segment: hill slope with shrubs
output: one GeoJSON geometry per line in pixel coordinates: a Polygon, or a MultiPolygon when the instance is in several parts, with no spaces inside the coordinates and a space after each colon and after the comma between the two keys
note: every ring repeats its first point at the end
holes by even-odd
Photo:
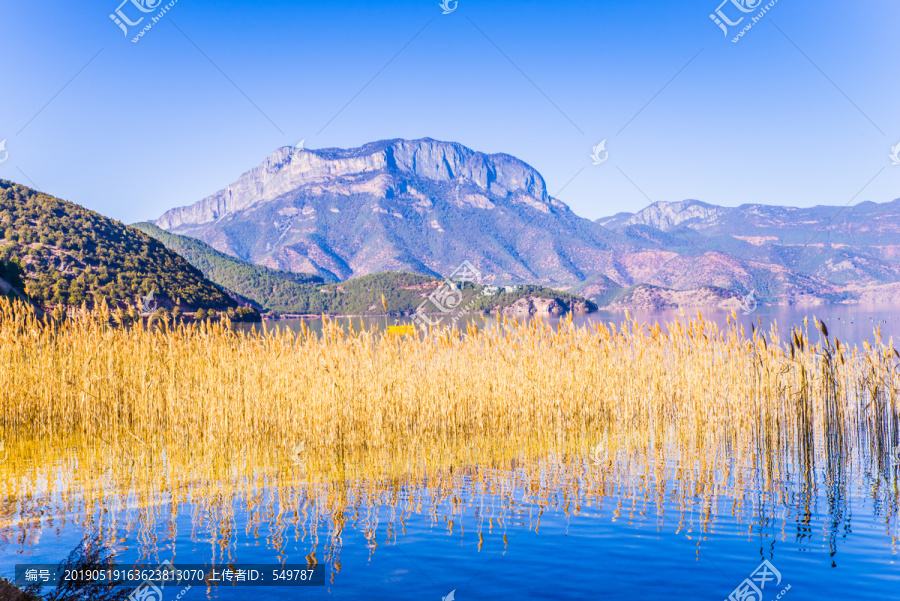
{"type": "Polygon", "coordinates": [[[185,311],[201,308],[220,310],[236,307],[237,303],[182,257],[166,248],[162,243],[138,230],[72,203],[5,180],[0,180],[0,277],[21,290],[40,306],[94,306],[104,300],[111,306],[139,306],[141,298],[153,293],[162,305],[179,303],[185,311]]]}

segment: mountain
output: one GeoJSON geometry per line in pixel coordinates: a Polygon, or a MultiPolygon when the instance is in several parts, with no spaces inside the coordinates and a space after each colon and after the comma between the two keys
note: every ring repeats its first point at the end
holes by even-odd
{"type": "Polygon", "coordinates": [[[900,280],[900,201],[885,204],[861,203],[852,207],[815,207],[807,209],[753,205],[723,207],[694,200],[672,203],[658,202],[637,213],[625,213],[593,221],[575,215],[565,204],[549,195],[541,174],[522,161],[506,154],[483,154],[456,143],[425,140],[386,140],[351,149],[281,149],[226,188],[190,206],[171,209],[154,222],[162,229],[202,240],[222,253],[273,269],[311,273],[340,280],[388,271],[409,271],[432,276],[449,273],[466,259],[500,283],[537,284],[582,295],[610,307],[705,303],[727,306],[752,291],[762,303],[853,302],[887,295],[888,286],[900,280]]]}
{"type": "Polygon", "coordinates": [[[701,222],[710,220],[726,211],[724,208],[694,200],[689,200],[681,202],[657,202],[638,213],[620,213],[612,217],[598,219],[597,222],[607,228],[620,230],[630,226],[643,225],[666,232],[674,230],[682,223],[689,222],[701,222]]]}
{"type": "MultiPolygon", "coordinates": [[[[391,314],[412,314],[444,280],[406,272],[388,272],[369,275],[320,287],[316,290],[317,294],[311,297],[312,309],[309,313],[325,313],[339,315],[384,314],[384,305],[391,314]]],[[[516,315],[542,313],[559,315],[570,312],[583,313],[596,311],[597,307],[594,303],[573,295],[536,286],[522,286],[510,291],[500,291],[485,295],[485,286],[466,284],[462,289],[464,304],[470,312],[503,313],[516,315]]],[[[432,314],[438,313],[432,304],[426,302],[424,310],[432,314]]]]}
{"type": "Polygon", "coordinates": [[[166,230],[200,239],[221,252],[267,267],[344,279],[387,271],[411,271],[434,276],[450,273],[466,259],[504,283],[541,283],[565,288],[584,280],[587,274],[614,268],[609,231],[573,214],[565,204],[551,197],[540,174],[522,161],[505,154],[482,154],[455,143],[425,140],[385,140],[354,149],[279,149],[259,167],[244,174],[234,184],[191,206],[169,210],[153,223],[166,230]]]}
{"type": "Polygon", "coordinates": [[[620,233],[649,230],[688,240],[713,252],[725,253],[739,261],[774,266],[808,275],[810,285],[855,295],[861,289],[900,281],[900,199],[887,203],[864,202],[847,207],[819,206],[808,208],[784,207],[750,204],[737,207],[722,207],[691,200],[679,202],[658,202],[637,213],[626,213],[598,220],[598,224],[620,233]]]}
{"type": "MultiPolygon", "coordinates": [[[[331,315],[410,314],[444,281],[440,278],[405,272],[391,272],[367,275],[337,283],[325,284],[323,277],[282,271],[247,263],[219,252],[199,240],[167,232],[150,223],[137,223],[132,226],[159,240],[169,249],[181,255],[213,282],[267,312],[283,315],[327,314],[331,315]]],[[[484,295],[484,286],[474,286],[467,294],[466,304],[472,311],[503,312],[515,314],[589,312],[598,309],[594,303],[566,293],[535,286],[523,286],[513,291],[484,295]]]]}
{"type": "Polygon", "coordinates": [[[236,303],[184,259],[144,233],[74,204],[4,180],[0,180],[0,276],[7,286],[24,293],[40,306],[96,304],[104,300],[111,306],[139,306],[139,298],[153,293],[162,307],[180,300],[184,310],[200,308],[222,310],[235,307],[236,303]]]}
{"type": "MultiPolygon", "coordinates": [[[[891,202],[881,204],[867,201],[846,207],[822,206],[803,208],[754,204],[747,204],[736,207],[722,207],[694,200],[675,202],[657,202],[637,213],[621,213],[616,216],[598,219],[598,223],[609,229],[617,230],[636,225],[645,225],[667,232],[685,227],[708,235],[725,234],[737,234],[744,238],[770,238],[805,243],[811,231],[822,231],[822,235],[835,242],[881,241],[890,236],[895,244],[900,240],[900,198],[891,202]]],[[[766,240],[754,240],[756,244],[766,240]]]]}

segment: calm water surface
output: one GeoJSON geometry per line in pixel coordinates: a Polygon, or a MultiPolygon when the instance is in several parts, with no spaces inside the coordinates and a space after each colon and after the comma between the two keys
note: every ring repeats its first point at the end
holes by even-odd
{"type": "MultiPolygon", "coordinates": [[[[788,332],[792,326],[803,326],[804,319],[808,319],[810,333],[814,330],[813,317],[825,321],[829,335],[849,344],[858,344],[865,340],[873,341],[875,329],[879,327],[886,343],[890,337],[900,341],[900,305],[823,305],[819,306],[760,306],[747,315],[741,310],[736,311],[738,323],[744,326],[746,334],[750,336],[751,326],[760,327],[767,331],[776,323],[781,332],[788,332]]],[[[629,312],[630,317],[640,323],[651,325],[658,323],[663,327],[672,320],[697,317],[698,310],[685,310],[683,317],[680,310],[629,312]]],[[[333,318],[345,326],[351,323],[355,329],[376,327],[382,330],[389,326],[411,324],[412,318],[357,317],[345,318],[333,318]]],[[[625,319],[625,312],[600,311],[586,315],[573,317],[574,324],[586,326],[597,323],[621,324],[625,319]]],[[[302,323],[315,332],[320,333],[322,329],[322,319],[302,320],[266,320],[266,328],[283,327],[299,332],[302,323]]],[[[706,318],[724,328],[731,311],[715,309],[704,309],[699,312],[706,318]]],[[[463,323],[472,323],[478,327],[490,327],[497,322],[496,317],[475,315],[462,318],[458,327],[463,328],[463,323]]],[[[259,324],[237,324],[244,330],[260,329],[259,324]]],[[[546,323],[557,324],[561,318],[542,318],[546,323]]],[[[813,332],[813,341],[817,339],[813,332]]]]}
{"type": "MultiPolygon", "coordinates": [[[[115,542],[118,563],[173,561],[177,563],[305,563],[312,553],[329,577],[325,587],[193,588],[180,599],[444,599],[454,590],[454,599],[744,599],[760,601],[759,596],[730,596],[766,559],[777,572],[762,590],[762,599],[900,599],[900,525],[897,500],[900,487],[900,457],[874,458],[852,441],[839,458],[818,449],[811,464],[786,461],[790,468],[773,475],[760,466],[733,465],[725,456],[710,469],[688,455],[618,459],[592,457],[590,449],[529,452],[514,460],[475,462],[413,478],[373,477],[305,485],[303,479],[278,487],[256,479],[222,506],[209,501],[215,494],[186,493],[177,505],[164,499],[149,509],[146,500],[110,501],[106,512],[92,511],[92,505],[51,492],[70,464],[63,454],[14,468],[49,492],[25,497],[12,486],[13,467],[6,465],[0,516],[0,574],[10,578],[15,563],[58,563],[79,542],[88,523],[101,527],[115,542]]],[[[884,338],[900,335],[900,323],[890,307],[841,306],[810,308],[762,308],[738,318],[747,330],[752,322],[768,329],[775,319],[783,331],[813,314],[824,320],[833,335],[851,344],[872,338],[872,330],[880,324],[884,338]]],[[[578,324],[622,320],[623,314],[601,313],[575,319],[578,324]]],[[[678,316],[675,312],[633,316],[641,323],[663,322],[678,316]]],[[[711,312],[703,315],[724,325],[727,312],[711,312]]],[[[280,321],[266,326],[298,328],[298,321],[280,321]]],[[[181,589],[166,588],[163,601],[175,599],[181,589]]],[[[364,320],[367,325],[385,323],[381,318],[364,320]]],[[[315,331],[322,322],[306,322],[315,331]]]]}
{"type": "MultiPolygon", "coordinates": [[[[287,588],[220,588],[209,593],[211,599],[359,599],[364,598],[441,599],[454,589],[457,599],[530,599],[662,599],[672,597],[723,600],[766,559],[780,574],[780,584],[765,587],[763,599],[773,599],[789,585],[788,596],[800,599],[896,599],[900,580],[896,494],[892,506],[871,497],[869,477],[836,484],[820,469],[810,490],[791,480],[777,483],[791,494],[779,501],[769,495],[738,501],[726,495],[713,499],[685,494],[677,482],[612,480],[605,498],[581,492],[570,482],[560,485],[558,493],[539,498],[513,467],[498,474],[510,483],[509,490],[487,495],[466,476],[459,477],[441,500],[423,483],[365,504],[349,506],[339,543],[329,539],[330,525],[322,518],[318,537],[312,534],[311,520],[296,528],[290,524],[290,508],[274,498],[260,521],[259,508],[237,505],[227,528],[210,527],[216,517],[186,503],[172,515],[170,506],[157,507],[161,524],[154,529],[118,525],[118,561],[155,563],[170,558],[176,563],[303,563],[314,548],[330,580],[325,587],[287,588]]],[[[2,551],[3,570],[9,575],[15,563],[57,563],[80,541],[81,526],[67,519],[44,517],[38,536],[32,527],[11,528],[2,551]]],[[[546,484],[567,479],[551,459],[542,466],[546,484]]],[[[880,476],[896,492],[898,474],[896,467],[880,476]]],[[[181,598],[207,599],[207,591],[196,587],[181,598]]],[[[54,514],[48,507],[31,520],[54,514]]],[[[173,600],[179,591],[170,589],[164,598],[173,600]]]]}

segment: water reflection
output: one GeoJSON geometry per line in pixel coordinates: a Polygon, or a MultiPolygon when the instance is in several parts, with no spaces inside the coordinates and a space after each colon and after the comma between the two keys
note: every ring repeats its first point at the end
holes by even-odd
{"type": "MultiPolygon", "coordinates": [[[[829,565],[857,565],[861,557],[882,569],[897,554],[898,534],[900,355],[882,339],[851,348],[818,325],[783,332],[696,321],[671,323],[665,330],[631,322],[617,328],[499,324],[458,337],[442,333],[414,339],[392,339],[326,324],[323,336],[245,336],[215,328],[123,333],[104,324],[83,324],[54,330],[50,347],[37,355],[45,369],[21,383],[20,406],[29,410],[34,427],[23,426],[23,416],[8,410],[4,434],[5,461],[0,464],[0,543],[5,554],[47,549],[48,533],[97,532],[134,562],[175,556],[186,562],[312,562],[328,566],[334,593],[362,597],[365,585],[342,578],[347,564],[355,574],[399,553],[426,577],[404,576],[408,589],[390,592],[394,598],[422,598],[428,574],[450,559],[478,573],[481,554],[517,556],[521,565],[497,576],[511,586],[539,567],[538,555],[567,577],[580,570],[559,546],[577,527],[585,553],[602,553],[583,538],[616,536],[632,545],[610,560],[609,568],[641,585],[640,558],[668,567],[664,581],[642,584],[649,599],[669,594],[687,544],[698,565],[745,553],[748,540],[759,549],[720,583],[707,574],[697,581],[726,595],[763,559],[772,559],[813,597],[834,582],[815,565],[803,582],[789,551],[813,554],[827,548],[829,565]],[[108,419],[81,420],[91,412],[85,398],[134,394],[127,416],[108,408],[108,419]],[[192,393],[221,377],[213,368],[231,368],[217,398],[177,404],[179,385],[192,393]],[[45,427],[54,398],[74,388],[68,400],[72,426],[68,432],[45,427]],[[535,548],[531,557],[518,557],[516,548],[535,548]],[[788,547],[776,559],[776,542],[788,547]]],[[[26,373],[41,330],[9,327],[6,335],[22,337],[6,357],[26,373]]],[[[588,584],[567,583],[572,597],[585,597],[588,584]]],[[[891,590],[869,573],[870,593],[891,590]]],[[[379,571],[385,593],[393,566],[379,571]]],[[[712,591],[698,586],[690,599],[712,591]]]]}
{"type": "MultiPolygon", "coordinates": [[[[880,328],[883,339],[900,339],[900,316],[895,305],[871,304],[831,304],[810,306],[760,306],[747,315],[739,309],[732,320],[749,333],[753,327],[767,331],[774,325],[785,331],[815,317],[827,324],[831,335],[848,344],[861,344],[863,340],[874,340],[876,329],[880,328]]],[[[698,311],[708,320],[721,328],[725,327],[733,311],[724,309],[648,310],[625,311],[599,311],[585,315],[573,316],[573,323],[580,327],[601,323],[619,325],[629,318],[648,326],[659,326],[666,332],[670,323],[687,318],[696,318],[698,311]]],[[[345,328],[386,330],[393,325],[412,325],[412,317],[354,316],[328,318],[345,328]]],[[[265,328],[270,330],[281,327],[298,333],[304,325],[317,334],[322,334],[323,322],[322,318],[265,320],[265,328]]],[[[504,317],[495,315],[472,314],[460,318],[459,329],[464,332],[470,324],[478,328],[494,328],[504,317]]],[[[544,317],[518,316],[520,320],[538,319],[555,327],[568,317],[544,317]]],[[[262,324],[239,323],[234,326],[242,331],[263,330],[262,324]]]]}
{"type": "Polygon", "coordinates": [[[702,441],[620,439],[601,442],[610,451],[599,454],[590,446],[547,438],[506,443],[488,438],[440,448],[381,449],[340,457],[308,455],[300,464],[289,454],[250,448],[214,448],[132,444],[126,435],[112,443],[66,438],[16,439],[10,447],[10,458],[0,466],[0,538],[3,544],[26,548],[39,544],[43,532],[72,525],[89,532],[97,531],[110,540],[128,540],[142,560],[158,556],[168,540],[177,539],[180,513],[191,515],[190,538],[214,541],[202,561],[223,563],[247,559],[236,555],[237,520],[264,540],[273,561],[286,561],[285,544],[292,536],[307,544],[307,561],[328,563],[339,574],[342,543],[347,528],[361,532],[371,553],[402,538],[410,515],[426,516],[451,536],[460,529],[475,533],[479,551],[486,537],[501,537],[505,548],[511,528],[539,532],[545,515],[582,516],[633,523],[652,521],[656,528],[711,536],[724,526],[742,525],[747,533],[793,534],[798,545],[824,531],[829,551],[836,556],[841,539],[850,531],[854,502],[865,499],[874,515],[883,521],[884,546],[897,545],[898,471],[889,454],[875,453],[864,423],[857,431],[833,432],[813,446],[771,440],[769,448],[707,448],[702,441]],[[817,524],[814,516],[823,502],[825,519],[817,524]]]}

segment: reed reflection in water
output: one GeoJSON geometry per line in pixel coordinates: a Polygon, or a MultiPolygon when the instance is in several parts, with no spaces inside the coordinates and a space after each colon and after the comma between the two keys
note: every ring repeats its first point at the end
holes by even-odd
{"type": "Polygon", "coordinates": [[[448,531],[478,537],[478,549],[493,537],[510,546],[509,531],[540,531],[542,520],[559,515],[654,524],[657,530],[689,535],[698,544],[733,524],[786,539],[822,538],[833,554],[849,529],[851,507],[865,505],[883,524],[884,547],[897,549],[898,356],[888,341],[851,349],[830,338],[822,325],[820,343],[811,343],[809,330],[743,332],[734,326],[722,329],[700,318],[671,324],[667,333],[633,323],[587,328],[506,322],[500,329],[404,338],[334,327],[320,336],[280,332],[260,337],[215,326],[128,330],[112,325],[115,315],[79,316],[61,324],[41,323],[19,309],[0,307],[4,433],[6,459],[0,466],[0,532],[3,544],[23,548],[40,544],[41,532],[69,524],[139,548],[142,559],[168,551],[185,511],[191,516],[191,538],[216,541],[205,562],[241,561],[235,541],[240,534],[264,539],[273,559],[285,559],[288,541],[301,541],[310,562],[328,562],[334,579],[340,574],[342,541],[349,531],[362,533],[371,554],[401,541],[409,520],[424,516],[448,531]]]}

